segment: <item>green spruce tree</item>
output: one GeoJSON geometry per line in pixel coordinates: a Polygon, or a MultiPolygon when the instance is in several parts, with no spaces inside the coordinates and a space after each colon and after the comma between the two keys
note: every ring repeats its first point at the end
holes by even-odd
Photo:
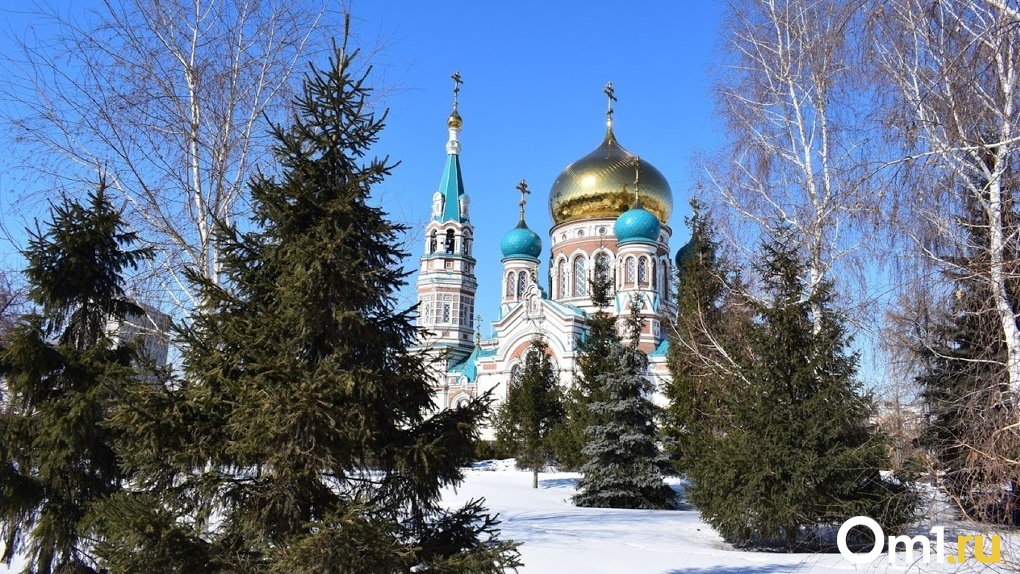
{"type": "Polygon", "coordinates": [[[725,537],[738,543],[782,541],[789,552],[811,539],[817,526],[838,524],[852,516],[865,515],[877,520],[892,533],[912,516],[913,498],[880,478],[879,470],[887,456],[887,441],[868,424],[874,405],[855,377],[857,356],[846,351],[848,342],[840,315],[831,308],[831,286],[823,285],[813,297],[805,297],[804,262],[799,258],[793,232],[783,227],[763,248],[757,269],[766,298],[747,300],[755,320],[743,322],[739,342],[728,349],[733,360],[716,374],[724,383],[709,386],[691,426],[700,446],[684,453],[684,467],[690,480],[689,497],[709,523],[725,537]],[[812,309],[821,309],[822,317],[812,317],[812,309]]]}
{"type": "Polygon", "coordinates": [[[387,573],[397,572],[496,573],[519,565],[515,544],[498,539],[495,521],[476,500],[452,512],[440,506],[440,491],[463,480],[461,468],[473,458],[473,443],[489,399],[475,400],[463,408],[436,412],[426,356],[408,350],[418,338],[412,310],[397,310],[398,292],[406,283],[399,237],[406,229],[389,221],[369,195],[393,167],[385,159],[365,159],[384,123],[370,111],[365,76],[352,76],[352,55],[342,48],[335,51],[327,68],[307,74],[291,126],[274,128],[279,176],[258,176],[250,186],[254,214],[250,232],[224,226],[221,233],[223,283],[215,284],[192,272],[205,305],[182,334],[185,375],[169,405],[164,444],[139,459],[139,483],[168,486],[122,502],[104,556],[117,571],[153,570],[153,564],[172,572],[387,573]]]}
{"type": "Polygon", "coordinates": [[[6,387],[0,397],[0,529],[6,549],[2,559],[9,566],[16,553],[25,557],[28,573],[66,572],[85,573],[96,572],[90,520],[94,509],[122,488],[124,477],[116,449],[117,433],[109,424],[109,414],[119,406],[125,393],[140,380],[133,364],[137,354],[131,341],[113,341],[109,327],[130,314],[141,314],[142,310],[128,300],[123,289],[124,274],[150,255],[147,249],[130,249],[136,238],[107,199],[104,180],[83,204],[66,199],[50,211],[52,219],[45,231],[32,232],[26,252],[30,301],[39,311],[22,317],[9,337],[7,348],[0,351],[0,376],[6,387]]]}
{"type": "MultiPolygon", "coordinates": [[[[1020,433],[1012,430],[1016,411],[1009,393],[1006,346],[987,281],[989,239],[981,205],[972,198],[959,219],[967,234],[964,251],[951,258],[956,268],[945,276],[953,290],[944,311],[935,310],[930,315],[936,319],[923,334],[924,338],[914,351],[925,367],[917,379],[929,411],[920,441],[933,455],[936,473],[942,477],[942,485],[967,516],[982,521],[1020,525],[1020,500],[1016,461],[1020,455],[1020,433]]],[[[1020,298],[1020,281],[1014,280],[1008,283],[1011,298],[1020,298]]],[[[1020,261],[1020,249],[1014,248],[1012,261],[1020,261]]],[[[1006,226],[1015,228],[1017,223],[1010,221],[1006,226]]]]}
{"type": "Polygon", "coordinates": [[[678,252],[677,263],[676,302],[677,312],[671,329],[667,359],[672,379],[662,389],[668,401],[663,418],[663,432],[668,451],[677,471],[683,475],[687,472],[684,453],[696,451],[705,444],[700,434],[711,427],[711,421],[718,413],[717,396],[726,389],[715,389],[715,385],[726,385],[725,367],[730,360],[727,354],[738,322],[748,316],[735,300],[731,286],[739,280],[719,254],[720,248],[711,218],[705,211],[705,206],[696,199],[691,199],[692,215],[685,221],[691,230],[691,240],[678,252]]]}
{"type": "Polygon", "coordinates": [[[931,330],[929,344],[919,349],[919,355],[928,361],[927,367],[917,380],[921,387],[921,395],[930,410],[919,442],[933,454],[935,472],[942,478],[942,485],[968,516],[979,521],[1016,523],[1020,510],[1015,495],[1008,496],[1001,486],[1008,485],[1013,492],[1017,480],[1009,460],[1015,460],[1020,451],[1017,435],[1007,431],[1015,417],[1009,394],[1005,344],[997,328],[998,320],[989,307],[990,297],[982,284],[963,278],[957,285],[959,297],[953,297],[948,315],[931,330]]]}
{"type": "Polygon", "coordinates": [[[647,357],[635,347],[641,326],[634,312],[627,324],[632,335],[632,345],[626,345],[617,330],[617,319],[607,312],[611,294],[611,273],[597,273],[591,283],[592,300],[598,310],[588,318],[586,336],[579,344],[579,379],[575,396],[580,398],[575,407],[583,415],[575,419],[584,423],[583,464],[573,501],[577,506],[623,508],[669,508],[675,503],[675,493],[662,479],[669,468],[668,458],[658,449],[657,409],[650,399],[652,385],[644,376],[647,369],[647,357]]]}
{"type": "Polygon", "coordinates": [[[566,415],[563,423],[553,431],[552,440],[557,461],[566,469],[580,469],[588,457],[582,452],[587,441],[586,429],[596,422],[589,407],[591,403],[605,400],[607,395],[596,379],[597,375],[612,368],[609,354],[613,343],[621,341],[616,329],[616,319],[606,311],[611,303],[613,296],[611,282],[597,280],[605,273],[596,273],[596,280],[589,282],[590,297],[597,310],[587,318],[583,335],[576,343],[577,357],[573,383],[566,391],[564,403],[566,415]]]}
{"type": "Polygon", "coordinates": [[[500,404],[493,422],[496,433],[498,448],[517,458],[517,467],[533,470],[532,488],[538,488],[538,475],[542,467],[549,463],[553,452],[549,438],[553,430],[562,422],[564,411],[557,378],[545,343],[540,339],[535,339],[525,355],[524,369],[519,383],[509,387],[505,401],[500,404]]]}

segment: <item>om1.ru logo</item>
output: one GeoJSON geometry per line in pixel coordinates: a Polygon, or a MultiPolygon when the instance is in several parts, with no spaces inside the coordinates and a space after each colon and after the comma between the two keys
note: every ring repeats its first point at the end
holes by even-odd
{"type": "MultiPolygon", "coordinates": [[[[846,521],[840,528],[837,535],[837,546],[841,555],[850,562],[857,564],[866,564],[875,560],[883,550],[884,533],[879,524],[873,519],[863,516],[856,516],[846,521]],[[875,544],[871,551],[861,554],[850,551],[847,545],[847,536],[851,528],[857,526],[866,527],[874,533],[875,544]]],[[[934,554],[938,562],[945,562],[950,564],[963,563],[967,558],[967,547],[972,540],[974,544],[973,556],[980,564],[1001,563],[1000,537],[996,535],[990,536],[991,549],[987,554],[985,548],[986,537],[979,535],[957,536],[957,554],[945,556],[944,539],[944,526],[935,526],[929,532],[936,535],[934,554]]],[[[923,563],[930,563],[932,551],[931,542],[927,536],[920,535],[912,537],[904,536],[888,536],[888,557],[890,564],[896,563],[896,549],[901,543],[905,549],[907,563],[913,562],[913,548],[918,545],[923,563]]]]}

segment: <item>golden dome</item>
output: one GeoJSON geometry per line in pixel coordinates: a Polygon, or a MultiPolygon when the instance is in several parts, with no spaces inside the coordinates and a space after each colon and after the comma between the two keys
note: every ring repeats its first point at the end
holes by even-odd
{"type": "Polygon", "coordinates": [[[462,126],[462,121],[461,117],[455,108],[448,118],[448,128],[453,129],[460,129],[462,126]]]}
{"type": "Polygon", "coordinates": [[[667,180],[654,166],[628,152],[619,145],[610,127],[602,144],[593,152],[569,165],[556,179],[550,193],[550,208],[554,225],[570,221],[593,218],[615,218],[628,210],[634,199],[635,159],[640,167],[639,195],[642,207],[655,214],[663,225],[667,225],[672,209],[672,193],[667,180]]]}

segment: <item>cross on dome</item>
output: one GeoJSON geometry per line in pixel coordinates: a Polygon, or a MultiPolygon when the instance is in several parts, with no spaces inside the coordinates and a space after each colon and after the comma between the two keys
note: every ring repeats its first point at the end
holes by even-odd
{"type": "Polygon", "coordinates": [[[523,178],[515,188],[520,192],[520,219],[517,226],[504,235],[501,241],[500,248],[505,259],[526,259],[537,262],[541,252],[541,239],[536,233],[528,228],[524,216],[524,209],[527,202],[526,196],[531,193],[526,182],[523,178]]]}
{"type": "Polygon", "coordinates": [[[527,184],[525,179],[522,179],[516,187],[516,188],[520,193],[521,198],[519,203],[520,209],[520,216],[522,221],[524,220],[525,206],[527,202],[526,198],[531,192],[528,188],[527,184]]]}
{"type": "Polygon", "coordinates": [[[450,137],[447,146],[447,150],[448,154],[459,154],[460,148],[460,143],[458,140],[458,134],[463,124],[462,119],[458,112],[460,87],[463,83],[459,71],[455,71],[450,77],[454,80],[453,97],[453,110],[448,118],[448,125],[450,137]]]}
{"type": "Polygon", "coordinates": [[[451,76],[454,81],[455,85],[453,89],[454,101],[454,109],[456,112],[458,105],[458,99],[460,88],[460,86],[463,82],[459,71],[455,71],[451,76]]]}
{"type": "Polygon", "coordinates": [[[607,117],[607,126],[610,130],[612,127],[612,116],[614,112],[612,103],[618,101],[614,94],[615,94],[613,86],[610,80],[603,89],[603,91],[607,96],[608,99],[607,104],[607,109],[606,113],[607,117]]]}

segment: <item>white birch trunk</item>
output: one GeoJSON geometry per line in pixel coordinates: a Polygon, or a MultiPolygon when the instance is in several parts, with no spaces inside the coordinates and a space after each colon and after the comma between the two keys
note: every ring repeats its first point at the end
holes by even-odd
{"type": "Polygon", "coordinates": [[[876,42],[878,60],[899,92],[898,104],[911,115],[906,142],[911,155],[906,162],[917,176],[917,185],[933,187],[933,194],[921,194],[913,190],[905,194],[902,202],[909,217],[903,219],[905,236],[910,238],[917,253],[944,271],[972,273],[988,284],[993,310],[999,321],[1007,356],[1005,366],[1014,400],[1020,397],[1020,331],[1017,327],[1017,312],[1008,286],[1016,279],[1011,253],[1016,253],[1017,229],[1006,227],[1013,219],[1007,197],[1017,191],[1009,189],[1020,149],[1013,126],[1017,123],[1017,76],[1020,15],[1014,3],[1003,0],[914,0],[897,4],[883,4],[878,31],[886,35],[876,42]],[[967,231],[958,224],[955,210],[969,200],[983,209],[988,245],[968,245],[967,231]],[[961,270],[956,255],[977,250],[985,251],[986,268],[961,270]]]}

